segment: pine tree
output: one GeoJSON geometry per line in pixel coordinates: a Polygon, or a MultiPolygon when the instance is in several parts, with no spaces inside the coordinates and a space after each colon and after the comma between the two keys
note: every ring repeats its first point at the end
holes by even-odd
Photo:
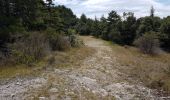
{"type": "Polygon", "coordinates": [[[153,6],[152,5],[150,12],[150,17],[154,18],[152,17],[154,17],[155,10],[153,6]]]}

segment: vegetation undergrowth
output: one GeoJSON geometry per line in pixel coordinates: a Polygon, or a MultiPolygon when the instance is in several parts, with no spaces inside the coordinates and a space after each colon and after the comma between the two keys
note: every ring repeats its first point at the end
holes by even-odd
{"type": "Polygon", "coordinates": [[[113,51],[113,55],[116,56],[117,60],[120,64],[120,66],[124,66],[125,67],[120,67],[120,71],[127,74],[127,75],[133,79],[137,80],[147,86],[154,89],[163,90],[166,92],[162,94],[168,95],[170,92],[170,71],[170,64],[169,60],[170,58],[170,54],[162,51],[163,52],[158,55],[149,55],[141,53],[138,49],[130,46],[120,46],[116,44],[105,42],[109,45],[112,46],[113,51]]]}

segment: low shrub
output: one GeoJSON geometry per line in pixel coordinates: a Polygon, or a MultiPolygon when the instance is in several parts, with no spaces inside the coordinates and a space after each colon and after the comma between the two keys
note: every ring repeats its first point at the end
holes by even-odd
{"type": "Polygon", "coordinates": [[[0,51],[0,66],[3,66],[4,65],[6,61],[5,62],[6,57],[5,57],[3,52],[0,51]]]}
{"type": "Polygon", "coordinates": [[[108,35],[108,39],[115,43],[121,44],[121,40],[122,42],[121,37],[121,36],[120,32],[115,29],[112,29],[108,35]]]}
{"type": "Polygon", "coordinates": [[[70,35],[69,38],[70,43],[72,47],[80,47],[84,45],[83,41],[76,35],[72,34],[74,35],[70,35]]]}
{"type": "Polygon", "coordinates": [[[53,50],[65,51],[70,49],[71,47],[71,45],[67,36],[61,35],[56,36],[58,37],[53,38],[53,41],[51,42],[53,50]]]}
{"type": "Polygon", "coordinates": [[[64,51],[68,49],[70,49],[71,46],[69,41],[68,37],[61,33],[57,33],[53,28],[48,28],[45,33],[46,37],[48,38],[49,44],[52,50],[54,51],[59,50],[60,51],[64,51]]]}
{"type": "MultiPolygon", "coordinates": [[[[63,51],[68,50],[72,47],[79,47],[83,45],[83,42],[75,35],[71,35],[67,36],[61,33],[57,33],[55,29],[51,28],[48,28],[45,32],[41,33],[42,32],[35,32],[29,33],[31,32],[26,32],[22,34],[15,34],[15,37],[11,36],[10,42],[4,47],[2,51],[0,48],[0,65],[4,65],[8,63],[13,64],[22,64],[31,65],[44,57],[52,51],[50,50],[57,51],[63,51]]],[[[48,62],[51,63],[52,63],[54,59],[52,59],[48,62]]],[[[72,31],[69,32],[72,33],[72,31]]]]}
{"type": "Polygon", "coordinates": [[[134,44],[140,49],[140,51],[146,54],[157,54],[160,48],[159,47],[159,41],[157,37],[156,33],[152,32],[148,33],[146,33],[142,36],[136,40],[135,40],[134,44]]]}
{"type": "Polygon", "coordinates": [[[54,64],[56,59],[55,60],[55,56],[50,56],[48,59],[48,64],[50,65],[54,64]]]}
{"type": "Polygon", "coordinates": [[[47,54],[48,54],[48,53],[50,49],[49,50],[49,45],[48,41],[43,34],[34,32],[35,33],[32,33],[27,36],[23,37],[15,42],[14,44],[10,45],[10,47],[12,50],[11,60],[12,59],[13,59],[15,63],[24,64],[30,65],[31,64],[34,62],[35,62],[42,58],[47,54]]]}

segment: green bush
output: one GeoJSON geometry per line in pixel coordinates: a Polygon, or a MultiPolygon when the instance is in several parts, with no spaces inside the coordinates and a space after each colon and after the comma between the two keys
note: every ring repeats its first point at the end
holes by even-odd
{"type": "Polygon", "coordinates": [[[76,34],[76,30],[74,29],[70,29],[72,28],[68,29],[68,35],[76,34]]]}
{"type": "Polygon", "coordinates": [[[112,29],[108,35],[108,39],[115,43],[121,44],[121,36],[120,32],[115,29],[112,29]]]}
{"type": "Polygon", "coordinates": [[[159,41],[156,34],[157,33],[151,32],[150,33],[146,33],[135,41],[134,43],[141,51],[142,52],[146,54],[157,54],[159,49],[159,41]]]}
{"type": "Polygon", "coordinates": [[[70,35],[69,37],[70,43],[72,47],[80,47],[84,45],[83,41],[76,35],[72,34],[74,35],[70,35]]]}

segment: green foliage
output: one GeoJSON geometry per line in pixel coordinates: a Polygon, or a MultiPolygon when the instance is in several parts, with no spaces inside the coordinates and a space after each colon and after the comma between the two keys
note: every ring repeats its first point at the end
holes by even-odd
{"type": "Polygon", "coordinates": [[[153,6],[152,5],[150,12],[150,16],[153,17],[154,17],[154,14],[155,10],[153,6]]]}
{"type": "Polygon", "coordinates": [[[116,13],[118,12],[112,11],[108,14],[107,23],[108,21],[108,32],[107,39],[113,41],[113,42],[117,42],[117,44],[120,40],[120,35],[119,28],[121,20],[121,17],[116,13]]]}
{"type": "Polygon", "coordinates": [[[158,17],[145,17],[143,18],[142,19],[142,20],[139,26],[138,30],[137,35],[140,36],[146,32],[155,31],[155,32],[159,32],[159,30],[161,23],[161,19],[158,17]]]}
{"type": "Polygon", "coordinates": [[[36,17],[40,14],[38,13],[36,13],[40,10],[39,6],[43,4],[39,3],[42,1],[40,0],[29,0],[25,1],[21,0],[0,0],[0,33],[0,46],[12,42],[10,41],[12,36],[13,35],[17,33],[23,33],[23,31],[28,30],[32,27],[32,23],[38,19],[40,17],[36,17]]]}
{"type": "Polygon", "coordinates": [[[161,32],[160,36],[162,44],[163,47],[169,49],[170,49],[170,17],[168,17],[164,19],[163,20],[162,24],[160,28],[161,32]]]}
{"type": "MultiPolygon", "coordinates": [[[[70,35],[76,34],[76,32],[75,27],[77,23],[77,19],[76,17],[71,10],[72,9],[67,8],[64,6],[54,6],[53,1],[54,0],[46,0],[46,2],[43,0],[25,0],[27,1],[21,0],[0,0],[0,52],[2,53],[2,57],[0,58],[6,58],[7,55],[12,58],[15,63],[30,64],[37,61],[47,54],[46,50],[47,51],[54,50],[61,50],[61,51],[69,49],[71,46],[69,38],[70,35]]],[[[78,42],[77,37],[75,41],[73,37],[72,39],[72,45],[77,46],[78,46],[78,42]]],[[[3,60],[1,59],[0,59],[1,62],[3,60]]]]}
{"type": "Polygon", "coordinates": [[[136,22],[136,18],[135,18],[133,13],[129,12],[130,13],[124,13],[124,21],[123,21],[121,26],[121,30],[119,29],[121,33],[121,40],[123,44],[130,45],[132,44],[136,37],[136,29],[137,31],[136,22]]]}
{"type": "Polygon", "coordinates": [[[117,13],[116,11],[111,11],[108,16],[108,19],[107,19],[109,23],[111,26],[115,26],[117,23],[118,22],[122,19],[121,18],[117,13]]]}
{"type": "Polygon", "coordinates": [[[79,23],[77,26],[77,28],[80,34],[83,35],[89,35],[90,34],[90,30],[88,26],[87,25],[83,23],[79,23]]]}
{"type": "Polygon", "coordinates": [[[61,5],[57,6],[51,7],[50,14],[48,14],[46,15],[50,17],[45,18],[45,23],[49,26],[47,27],[51,27],[55,29],[56,29],[57,32],[62,32],[67,33],[68,31],[68,29],[73,28],[74,28],[75,24],[76,26],[77,21],[76,17],[71,10],[71,9],[66,8],[65,6],[59,6],[61,5]]]}
{"type": "Polygon", "coordinates": [[[145,17],[137,19],[132,12],[127,13],[123,13],[123,17],[119,16],[116,11],[111,11],[106,19],[103,15],[100,19],[97,18],[93,19],[87,18],[85,14],[82,14],[80,18],[77,18],[73,13],[71,9],[59,5],[57,6],[54,5],[53,0],[46,0],[46,2],[43,0],[0,0],[0,51],[3,55],[10,54],[11,50],[11,44],[12,46],[12,51],[15,56],[19,58],[25,57],[21,63],[26,63],[26,61],[31,62],[40,58],[37,58],[36,52],[41,51],[37,48],[41,48],[42,44],[41,46],[36,48],[32,48],[34,43],[36,45],[41,44],[33,38],[36,38],[41,40],[43,36],[46,41],[43,46],[47,45],[46,46],[52,50],[66,50],[72,47],[78,47],[83,44],[81,40],[74,34],[78,33],[82,35],[92,35],[96,37],[111,41],[123,45],[132,45],[132,44],[136,38],[144,38],[148,37],[142,34],[148,33],[152,31],[158,33],[159,33],[158,38],[161,42],[161,46],[169,49],[170,45],[170,37],[169,33],[170,29],[169,30],[170,24],[170,17],[162,19],[154,15],[154,7],[151,8],[150,16],[145,17]],[[28,49],[33,49],[33,54],[24,52],[28,49]],[[35,30],[37,33],[42,33],[42,36],[38,34],[38,37],[34,36],[35,30]],[[23,51],[15,47],[19,46],[23,47],[23,51]],[[9,48],[8,43],[10,46],[9,48]]]}
{"type": "Polygon", "coordinates": [[[75,29],[70,29],[72,28],[68,29],[68,33],[67,31],[68,35],[76,34],[77,33],[75,29]]]}
{"type": "Polygon", "coordinates": [[[86,23],[87,22],[87,18],[85,14],[82,14],[80,18],[81,22],[86,23]]]}
{"type": "Polygon", "coordinates": [[[117,43],[121,44],[121,35],[119,31],[114,29],[113,29],[109,32],[108,36],[109,40],[114,41],[112,42],[117,43]]]}
{"type": "Polygon", "coordinates": [[[149,32],[153,30],[152,27],[152,18],[150,17],[147,17],[143,18],[141,23],[138,29],[138,37],[143,35],[145,32],[149,32]]]}
{"type": "Polygon", "coordinates": [[[85,15],[83,14],[82,14],[76,26],[76,30],[82,35],[89,35],[91,33],[91,29],[90,26],[92,25],[88,25],[93,23],[93,21],[91,20],[87,19],[85,15]]]}
{"type": "Polygon", "coordinates": [[[83,41],[80,39],[78,35],[76,35],[76,30],[74,29],[69,29],[68,32],[69,36],[69,40],[71,47],[80,47],[84,45],[83,41]]]}
{"type": "Polygon", "coordinates": [[[139,37],[143,35],[144,33],[154,31],[155,32],[159,32],[160,27],[161,25],[161,21],[160,17],[158,17],[154,16],[154,14],[155,10],[153,6],[152,5],[150,12],[150,16],[145,17],[138,19],[138,23],[139,22],[137,26],[138,26],[137,35],[139,37]]]}
{"type": "Polygon", "coordinates": [[[91,35],[95,36],[96,37],[100,37],[101,36],[100,23],[97,19],[96,17],[92,25],[91,26],[91,35]]]}
{"type": "Polygon", "coordinates": [[[75,28],[77,32],[81,34],[82,35],[92,35],[98,38],[102,38],[102,39],[110,41],[123,45],[133,45],[134,40],[141,37],[146,33],[155,32],[155,33],[159,33],[158,38],[161,43],[160,43],[162,48],[163,47],[167,49],[169,49],[170,45],[169,32],[169,17],[162,19],[159,17],[155,16],[155,10],[152,6],[150,12],[150,16],[142,17],[137,19],[132,12],[127,12],[129,13],[124,12],[122,17],[119,15],[118,15],[116,11],[112,11],[109,13],[107,18],[106,19],[103,15],[100,19],[100,20],[96,18],[95,19],[91,19],[87,18],[85,14],[82,14],[82,15],[78,21],[75,28]]]}
{"type": "Polygon", "coordinates": [[[108,38],[107,34],[108,32],[108,25],[107,20],[103,15],[100,19],[99,27],[100,27],[101,32],[101,36],[98,37],[102,37],[100,38],[107,40],[108,38]]]}
{"type": "Polygon", "coordinates": [[[80,47],[84,45],[83,41],[76,35],[73,34],[69,36],[69,40],[72,47],[80,47]]]}

